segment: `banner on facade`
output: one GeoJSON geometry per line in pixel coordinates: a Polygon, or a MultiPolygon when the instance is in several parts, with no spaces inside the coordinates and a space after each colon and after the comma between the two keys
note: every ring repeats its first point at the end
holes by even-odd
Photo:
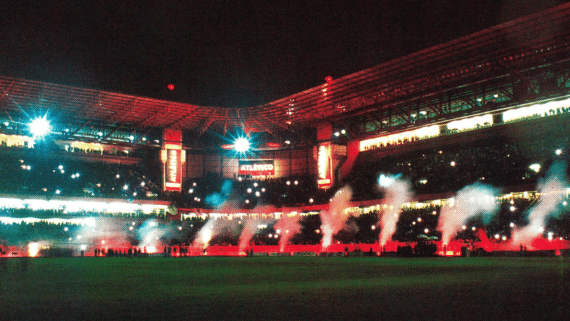
{"type": "Polygon", "coordinates": [[[274,160],[239,160],[239,164],[238,175],[264,176],[271,176],[275,175],[275,169],[274,160]]]}
{"type": "Polygon", "coordinates": [[[332,187],[332,167],[331,146],[330,142],[318,144],[317,151],[317,158],[318,178],[317,182],[318,188],[322,188],[324,189],[332,187]]]}
{"type": "Polygon", "coordinates": [[[182,169],[181,154],[182,150],[174,149],[166,149],[166,153],[167,157],[165,167],[165,190],[169,191],[171,190],[175,190],[179,191],[181,187],[181,176],[182,169]]]}

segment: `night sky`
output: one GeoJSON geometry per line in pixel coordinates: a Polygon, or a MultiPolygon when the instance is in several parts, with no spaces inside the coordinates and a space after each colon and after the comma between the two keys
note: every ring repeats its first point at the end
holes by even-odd
{"type": "Polygon", "coordinates": [[[322,84],[327,76],[338,78],[404,55],[567,2],[552,0],[460,0],[414,1],[410,0],[382,1],[335,0],[321,1],[284,0],[230,1],[207,0],[195,1],[82,1],[15,1],[5,0],[0,3],[0,75],[210,106],[237,107],[260,105],[322,84]],[[174,85],[174,91],[168,88],[169,83],[174,85]]]}

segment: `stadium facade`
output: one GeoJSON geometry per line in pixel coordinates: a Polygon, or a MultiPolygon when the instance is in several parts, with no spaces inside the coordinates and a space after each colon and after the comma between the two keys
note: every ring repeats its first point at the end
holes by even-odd
{"type": "MultiPolygon", "coordinates": [[[[147,188],[133,202],[153,199],[158,205],[163,192],[186,192],[191,181],[211,176],[233,179],[252,177],[261,180],[308,176],[320,190],[331,191],[342,187],[355,169],[385,157],[453,144],[468,144],[478,140],[517,136],[530,141],[549,136],[568,147],[567,130],[569,124],[570,90],[570,5],[566,4],[549,10],[503,24],[336,79],[327,78],[322,85],[263,105],[243,108],[227,108],[196,105],[6,77],[0,77],[0,153],[19,159],[29,154],[55,160],[64,159],[125,165],[141,164],[149,169],[161,183],[156,193],[147,188]],[[40,140],[31,137],[28,124],[37,116],[50,120],[51,134],[40,140]],[[234,140],[246,136],[252,146],[249,150],[237,153],[234,140]],[[43,153],[42,144],[54,147],[43,153]]],[[[39,192],[44,186],[3,193],[58,198],[54,191],[39,192]]],[[[88,196],[102,195],[88,189],[88,196]]],[[[308,197],[299,203],[309,204],[308,197]]]]}

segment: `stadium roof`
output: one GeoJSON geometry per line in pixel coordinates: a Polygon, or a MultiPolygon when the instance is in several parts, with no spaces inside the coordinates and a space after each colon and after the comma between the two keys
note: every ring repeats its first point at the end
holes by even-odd
{"type": "Polygon", "coordinates": [[[0,77],[0,112],[13,120],[29,118],[33,115],[49,113],[50,117],[75,126],[83,126],[87,123],[120,124],[126,127],[143,130],[151,128],[173,128],[200,135],[209,130],[225,135],[229,131],[242,130],[246,132],[266,132],[273,134],[283,131],[312,127],[322,121],[337,121],[389,107],[391,103],[445,90],[469,83],[516,73],[519,68],[532,68],[532,64],[541,64],[568,59],[570,30],[570,3],[561,6],[472,34],[431,48],[426,49],[338,79],[330,79],[322,85],[307,90],[263,105],[241,108],[202,106],[115,93],[5,77],[0,77]]]}

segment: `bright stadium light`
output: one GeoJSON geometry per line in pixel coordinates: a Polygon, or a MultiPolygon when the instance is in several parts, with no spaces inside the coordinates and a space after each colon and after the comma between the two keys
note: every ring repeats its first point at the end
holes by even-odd
{"type": "Polygon", "coordinates": [[[236,151],[241,152],[245,152],[249,150],[250,145],[249,140],[243,137],[239,137],[241,138],[237,138],[234,142],[234,147],[236,151]]]}
{"type": "Polygon", "coordinates": [[[32,134],[34,138],[39,138],[44,136],[48,134],[51,130],[51,126],[49,122],[46,118],[46,116],[42,117],[39,117],[32,120],[28,125],[30,133],[32,134]]]}

